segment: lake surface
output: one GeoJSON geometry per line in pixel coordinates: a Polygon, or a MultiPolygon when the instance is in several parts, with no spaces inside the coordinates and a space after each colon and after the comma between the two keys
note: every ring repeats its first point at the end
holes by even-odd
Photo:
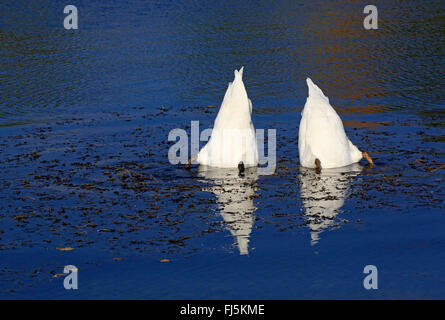
{"type": "Polygon", "coordinates": [[[379,2],[378,30],[363,29],[363,7],[368,3],[343,1],[121,1],[78,1],[79,30],[64,30],[64,4],[59,1],[0,3],[0,299],[48,299],[107,298],[162,299],[380,299],[445,298],[444,125],[444,35],[445,5],[443,1],[379,2]],[[168,162],[169,132],[176,127],[190,131],[191,121],[200,121],[200,129],[211,128],[234,68],[245,67],[243,80],[253,105],[253,121],[257,129],[276,129],[277,168],[273,174],[262,175],[250,168],[242,178],[230,170],[204,170],[194,167],[189,172],[168,162]],[[351,141],[374,157],[375,167],[367,168],[365,163],[317,174],[298,165],[298,125],[307,94],[305,79],[309,77],[322,88],[343,120],[351,141]],[[63,289],[63,267],[74,264],[79,270],[79,290],[63,289]],[[364,290],[364,266],[375,265],[378,270],[378,290],[364,290]]]}

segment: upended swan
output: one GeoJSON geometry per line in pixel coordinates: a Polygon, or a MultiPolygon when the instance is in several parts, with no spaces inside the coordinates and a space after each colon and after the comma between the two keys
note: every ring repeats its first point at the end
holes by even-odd
{"type": "MultiPolygon", "coordinates": [[[[222,103],[216,118],[210,139],[197,155],[196,160],[200,165],[223,168],[238,168],[240,172],[246,167],[258,166],[258,154],[256,138],[254,126],[251,119],[252,108],[252,104],[248,96],[242,79],[243,71],[243,67],[239,70],[234,70],[234,81],[229,84],[222,103]]],[[[185,166],[188,168],[192,160],[185,166]]]]}
{"type": "Polygon", "coordinates": [[[300,162],[303,167],[312,168],[317,168],[317,172],[324,168],[336,168],[346,166],[358,162],[363,158],[367,159],[371,166],[373,165],[372,159],[367,152],[362,152],[347,138],[342,121],[336,112],[330,104],[328,97],[325,96],[320,88],[314,84],[310,78],[306,79],[309,91],[308,97],[302,113],[299,129],[299,138],[298,142],[300,162]]]}

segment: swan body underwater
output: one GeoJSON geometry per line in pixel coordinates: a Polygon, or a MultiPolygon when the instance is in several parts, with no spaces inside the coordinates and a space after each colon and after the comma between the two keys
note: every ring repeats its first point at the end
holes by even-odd
{"type": "MultiPolygon", "coordinates": [[[[229,84],[222,103],[214,123],[214,126],[209,140],[205,146],[199,152],[195,159],[200,165],[222,168],[238,168],[241,173],[245,167],[253,167],[258,165],[258,153],[257,144],[254,126],[251,119],[252,108],[252,104],[248,96],[242,79],[243,73],[243,68],[234,71],[234,80],[229,84]]],[[[191,158],[185,168],[190,168],[191,158]]]]}
{"type": "Polygon", "coordinates": [[[309,91],[307,100],[302,112],[302,117],[300,122],[298,143],[300,162],[303,167],[312,168],[316,168],[319,173],[322,168],[334,168],[343,167],[358,162],[363,158],[367,159],[370,165],[374,165],[372,159],[367,152],[362,152],[350,141],[345,132],[342,121],[332,106],[330,105],[329,100],[318,86],[314,84],[310,78],[306,79],[309,91]]]}

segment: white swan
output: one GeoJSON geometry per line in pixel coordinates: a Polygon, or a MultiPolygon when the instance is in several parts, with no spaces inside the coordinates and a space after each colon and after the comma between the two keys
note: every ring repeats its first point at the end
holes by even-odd
{"type": "Polygon", "coordinates": [[[362,158],[366,158],[372,166],[372,160],[367,152],[362,152],[347,138],[341,119],[330,104],[328,98],[323,94],[322,90],[311,81],[311,79],[307,78],[307,83],[309,91],[308,97],[302,113],[299,130],[299,155],[301,165],[308,168],[317,168],[318,172],[322,168],[334,168],[346,166],[360,161],[362,158]]]}
{"type": "Polygon", "coordinates": [[[233,82],[229,84],[219,111],[215,121],[211,136],[207,144],[201,150],[198,154],[196,159],[199,164],[215,167],[226,168],[234,168],[238,167],[241,171],[245,167],[258,166],[258,154],[255,130],[251,120],[252,104],[248,97],[242,80],[243,68],[234,71],[235,77],[233,82]]]}

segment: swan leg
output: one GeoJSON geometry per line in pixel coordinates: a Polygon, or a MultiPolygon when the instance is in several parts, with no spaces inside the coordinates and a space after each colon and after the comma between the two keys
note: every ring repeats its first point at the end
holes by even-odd
{"type": "Polygon", "coordinates": [[[317,158],[315,159],[316,171],[317,173],[321,173],[321,163],[319,159],[317,158]]]}
{"type": "Polygon", "coordinates": [[[190,158],[184,167],[184,169],[189,170],[190,170],[191,162],[191,158],[190,158]]]}
{"type": "Polygon", "coordinates": [[[190,158],[184,167],[184,169],[189,170],[190,170],[190,167],[192,163],[193,162],[195,161],[197,157],[195,156],[194,156],[190,158]]]}
{"type": "Polygon", "coordinates": [[[242,161],[238,164],[239,176],[243,176],[244,175],[245,167],[243,162],[242,161]]]}
{"type": "Polygon", "coordinates": [[[366,152],[362,152],[363,159],[364,157],[369,163],[370,167],[374,166],[372,165],[374,164],[372,159],[370,155],[366,152]]]}

